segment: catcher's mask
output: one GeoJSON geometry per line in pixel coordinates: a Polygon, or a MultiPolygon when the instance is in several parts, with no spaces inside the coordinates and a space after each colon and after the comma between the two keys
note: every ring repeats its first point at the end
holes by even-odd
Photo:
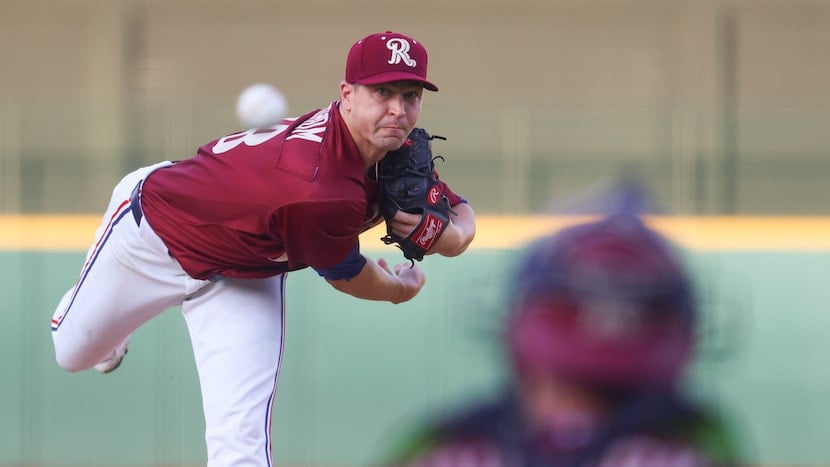
{"type": "Polygon", "coordinates": [[[519,265],[515,288],[511,296],[509,316],[504,337],[518,376],[531,377],[535,374],[551,374],[585,384],[612,389],[673,386],[692,353],[696,312],[688,280],[669,244],[659,235],[645,226],[638,217],[629,214],[610,216],[597,221],[568,228],[555,235],[538,240],[529,247],[519,265]]]}

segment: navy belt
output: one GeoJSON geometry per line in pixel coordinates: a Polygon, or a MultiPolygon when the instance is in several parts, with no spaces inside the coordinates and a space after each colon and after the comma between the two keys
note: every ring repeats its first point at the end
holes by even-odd
{"type": "MultiPolygon", "coordinates": [[[[132,191],[129,198],[131,204],[131,208],[132,214],[137,226],[141,227],[140,225],[143,215],[140,202],[141,198],[141,192],[143,181],[141,179],[132,191]]],[[[168,249],[168,256],[173,257],[172,252],[171,254],[168,249]]]]}
{"type": "Polygon", "coordinates": [[[137,226],[140,226],[141,221],[143,217],[143,213],[141,209],[140,203],[141,191],[143,180],[140,180],[133,190],[130,196],[131,210],[135,221],[137,226]]]}

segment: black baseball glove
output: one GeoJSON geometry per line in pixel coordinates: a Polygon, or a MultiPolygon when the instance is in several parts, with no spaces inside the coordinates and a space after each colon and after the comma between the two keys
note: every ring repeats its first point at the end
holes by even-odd
{"type": "Polygon", "coordinates": [[[380,239],[387,244],[395,244],[402,250],[405,257],[414,263],[415,260],[421,261],[426,252],[433,246],[448,225],[450,214],[455,214],[441,188],[434,170],[434,160],[442,156],[433,157],[431,149],[431,139],[446,139],[445,137],[431,135],[421,128],[414,128],[400,149],[388,153],[376,166],[375,178],[381,182],[380,210],[387,224],[387,234],[380,239]],[[405,238],[396,235],[389,226],[389,222],[398,210],[409,213],[422,215],[421,221],[413,231],[405,238]]]}

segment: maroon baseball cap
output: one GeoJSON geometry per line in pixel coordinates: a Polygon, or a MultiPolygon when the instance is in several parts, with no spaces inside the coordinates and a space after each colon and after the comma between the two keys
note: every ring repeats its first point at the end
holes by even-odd
{"type": "Polygon", "coordinates": [[[438,87],[426,79],[428,58],[426,50],[421,43],[403,34],[387,31],[385,32],[372,34],[356,42],[351,48],[348,55],[346,66],[345,81],[349,83],[366,84],[378,84],[402,80],[412,80],[421,83],[425,89],[438,92],[438,87]]]}

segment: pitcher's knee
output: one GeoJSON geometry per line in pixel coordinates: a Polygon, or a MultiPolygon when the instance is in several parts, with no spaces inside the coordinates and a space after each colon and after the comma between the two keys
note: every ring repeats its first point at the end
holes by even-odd
{"type": "Polygon", "coordinates": [[[64,354],[56,352],[56,359],[57,363],[61,368],[70,372],[77,372],[85,370],[93,366],[86,363],[71,355],[64,354]]]}
{"type": "Polygon", "coordinates": [[[88,356],[74,348],[66,348],[57,341],[55,343],[55,355],[56,361],[59,367],[70,372],[79,372],[91,368],[96,362],[90,362],[88,356]]]}

